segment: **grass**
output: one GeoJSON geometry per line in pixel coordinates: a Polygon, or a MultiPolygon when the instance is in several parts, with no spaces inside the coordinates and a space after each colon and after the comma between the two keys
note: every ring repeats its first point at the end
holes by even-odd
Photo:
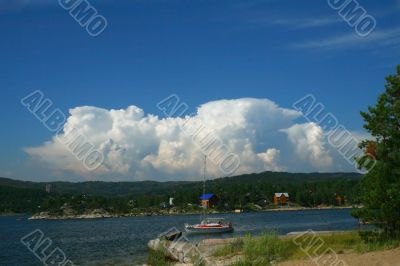
{"type": "Polygon", "coordinates": [[[213,256],[218,257],[230,256],[235,255],[242,251],[244,242],[243,239],[239,238],[237,238],[232,242],[219,248],[214,251],[213,256]]]}
{"type": "Polygon", "coordinates": [[[357,232],[345,232],[341,233],[321,234],[316,235],[308,234],[298,237],[291,237],[286,239],[296,245],[294,251],[289,258],[292,259],[300,259],[307,258],[308,254],[312,256],[317,256],[327,252],[328,249],[332,250],[338,254],[344,253],[352,249],[356,245],[361,242],[361,239],[357,232]]]}
{"type": "Polygon", "coordinates": [[[170,259],[168,257],[164,248],[160,245],[156,250],[149,249],[148,252],[147,260],[147,264],[153,266],[171,266],[173,265],[173,261],[170,259]]]}
{"type": "MultiPolygon", "coordinates": [[[[356,232],[355,231],[347,232],[324,234],[318,234],[311,232],[302,235],[279,237],[276,231],[268,231],[262,235],[255,237],[248,235],[242,238],[238,238],[228,244],[221,247],[214,251],[213,257],[229,257],[238,256],[239,260],[232,265],[237,266],[263,266],[270,265],[276,262],[288,260],[305,259],[309,258],[309,256],[316,257],[327,252],[334,252],[338,254],[352,252],[362,253],[395,248],[400,245],[400,240],[387,239],[378,231],[356,232]]],[[[147,262],[149,265],[160,266],[168,266],[173,265],[173,261],[169,260],[164,248],[161,246],[155,251],[149,251],[147,262]]],[[[193,258],[193,261],[199,261],[195,264],[201,265],[200,260],[193,258]]]]}
{"type": "Polygon", "coordinates": [[[291,242],[287,241],[282,241],[278,236],[276,232],[269,232],[264,234],[260,237],[255,238],[251,236],[246,236],[243,245],[243,249],[244,259],[236,263],[235,265],[249,265],[258,266],[269,265],[275,261],[281,261],[286,259],[290,256],[293,251],[293,246],[291,242]]]}
{"type": "Polygon", "coordinates": [[[371,242],[367,243],[363,242],[355,246],[354,250],[359,253],[365,253],[374,251],[383,250],[393,249],[399,247],[399,240],[385,240],[387,241],[379,242],[371,242]]]}
{"type": "Polygon", "coordinates": [[[309,233],[299,236],[279,237],[276,232],[270,231],[258,237],[253,237],[249,235],[243,238],[240,238],[218,249],[214,252],[213,256],[217,257],[232,256],[239,255],[241,259],[232,265],[237,266],[259,266],[270,265],[274,262],[287,260],[306,259],[310,256],[315,257],[324,253],[333,251],[338,254],[349,252],[357,252],[361,253],[379,250],[395,248],[399,246],[399,240],[390,240],[381,238],[379,233],[357,232],[349,232],[325,234],[315,234],[309,233]]]}
{"type": "Polygon", "coordinates": [[[217,257],[227,256],[242,255],[243,259],[233,264],[233,265],[238,266],[246,265],[259,266],[270,265],[274,261],[280,261],[289,257],[295,248],[294,244],[289,241],[281,239],[275,231],[265,232],[262,236],[256,237],[252,237],[250,234],[243,238],[240,238],[216,250],[213,255],[217,257]]]}
{"type": "Polygon", "coordinates": [[[396,248],[400,246],[400,240],[396,239],[389,239],[379,231],[366,231],[364,232],[360,232],[360,236],[362,240],[354,249],[359,253],[363,253],[380,250],[384,250],[396,248]]]}

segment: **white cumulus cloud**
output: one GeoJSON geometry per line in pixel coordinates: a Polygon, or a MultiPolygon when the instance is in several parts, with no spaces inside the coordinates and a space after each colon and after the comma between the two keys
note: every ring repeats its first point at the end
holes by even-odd
{"type": "Polygon", "coordinates": [[[297,154],[298,158],[304,162],[309,163],[317,169],[324,170],[329,170],[332,165],[332,158],[326,148],[324,133],[320,126],[312,122],[311,123],[297,124],[294,125],[289,128],[283,130],[283,132],[286,132],[290,141],[294,146],[294,152],[297,154]]]}
{"type": "MultiPolygon", "coordinates": [[[[212,101],[199,106],[196,113],[190,116],[162,118],[152,114],[146,114],[144,110],[136,106],[129,106],[125,109],[111,110],[90,106],[82,106],[71,109],[63,130],[58,137],[67,136],[71,129],[76,129],[85,136],[90,143],[104,155],[104,161],[98,169],[90,172],[72,154],[65,146],[57,140],[57,136],[37,147],[29,147],[24,149],[31,157],[54,171],[60,171],[80,176],[85,179],[110,180],[195,180],[201,178],[203,161],[204,156],[195,140],[182,129],[181,125],[195,120],[201,122],[207,133],[211,133],[223,142],[229,151],[237,155],[240,160],[239,166],[233,174],[239,174],[266,171],[296,171],[300,169],[306,171],[324,171],[331,170],[335,159],[329,151],[321,128],[314,123],[296,124],[295,120],[301,117],[301,113],[292,109],[283,108],[268,99],[243,98],[241,99],[212,101]]],[[[208,176],[213,177],[224,176],[215,161],[209,160],[208,167],[208,176]]]]}

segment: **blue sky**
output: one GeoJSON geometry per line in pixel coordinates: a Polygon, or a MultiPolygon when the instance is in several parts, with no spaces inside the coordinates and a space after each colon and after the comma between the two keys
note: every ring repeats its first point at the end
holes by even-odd
{"type": "Polygon", "coordinates": [[[383,91],[385,76],[394,72],[395,66],[400,63],[400,1],[392,0],[372,1],[362,0],[358,1],[377,22],[377,27],[369,37],[361,37],[324,1],[256,0],[250,1],[225,0],[217,1],[205,0],[89,1],[108,20],[108,27],[100,36],[93,38],[55,1],[6,1],[0,0],[0,60],[1,125],[0,175],[15,178],[38,180],[68,179],[79,180],[80,174],[54,168],[49,172],[45,162],[35,161],[23,148],[41,146],[52,138],[52,134],[20,104],[20,99],[38,88],[67,114],[69,109],[84,106],[94,106],[106,109],[124,109],[131,105],[139,106],[147,114],[164,116],[155,104],[173,92],[186,102],[192,111],[202,104],[223,99],[256,98],[269,99],[284,108],[292,108],[292,103],[310,92],[351,131],[362,132],[362,122],[359,111],[374,103],[377,95],[383,91]],[[60,177],[53,176],[56,171],[60,177]]]}

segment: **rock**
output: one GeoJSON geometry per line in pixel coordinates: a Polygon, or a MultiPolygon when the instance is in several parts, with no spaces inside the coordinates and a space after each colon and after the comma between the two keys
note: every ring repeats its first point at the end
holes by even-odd
{"type": "Polygon", "coordinates": [[[164,256],[176,262],[173,266],[182,266],[197,265],[201,262],[205,265],[227,266],[238,261],[240,257],[236,256],[219,260],[211,255],[219,245],[225,245],[236,240],[237,239],[207,239],[202,241],[196,245],[190,242],[183,236],[181,232],[173,231],[169,234],[167,233],[154,240],[149,240],[148,247],[151,249],[158,252],[162,252],[164,256]],[[167,240],[165,236],[170,236],[173,241],[167,240]]]}
{"type": "Polygon", "coordinates": [[[182,232],[178,231],[180,232],[174,231],[170,231],[172,232],[168,232],[160,236],[161,239],[164,239],[169,241],[173,241],[178,239],[182,236],[182,232]]]}
{"type": "Polygon", "coordinates": [[[177,233],[176,232],[168,236],[174,239],[173,241],[167,240],[164,235],[156,239],[150,240],[148,243],[148,247],[153,250],[157,252],[163,252],[164,256],[170,259],[180,263],[185,263],[182,265],[193,265],[194,263],[192,260],[195,258],[201,257],[201,254],[199,254],[199,251],[195,245],[187,241],[187,239],[183,237],[181,232],[177,233]]]}
{"type": "Polygon", "coordinates": [[[112,215],[106,211],[102,209],[95,209],[79,215],[75,214],[72,214],[69,212],[66,213],[65,211],[63,215],[56,215],[50,214],[47,212],[41,212],[32,216],[33,217],[27,218],[30,220],[40,220],[40,219],[44,220],[48,220],[69,219],[95,219],[104,218],[119,217],[116,215],[112,215]]]}

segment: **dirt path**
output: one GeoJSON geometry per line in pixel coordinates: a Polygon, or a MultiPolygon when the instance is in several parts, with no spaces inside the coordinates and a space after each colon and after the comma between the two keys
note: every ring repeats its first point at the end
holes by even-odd
{"type": "MultiPolygon", "coordinates": [[[[392,250],[379,251],[361,254],[355,253],[343,254],[339,254],[339,259],[345,262],[347,264],[338,264],[338,266],[342,266],[346,265],[351,266],[400,266],[400,247],[392,250]]],[[[322,260],[315,262],[311,260],[286,261],[278,264],[278,266],[326,266],[331,265],[332,260],[326,264],[322,260]]]]}

